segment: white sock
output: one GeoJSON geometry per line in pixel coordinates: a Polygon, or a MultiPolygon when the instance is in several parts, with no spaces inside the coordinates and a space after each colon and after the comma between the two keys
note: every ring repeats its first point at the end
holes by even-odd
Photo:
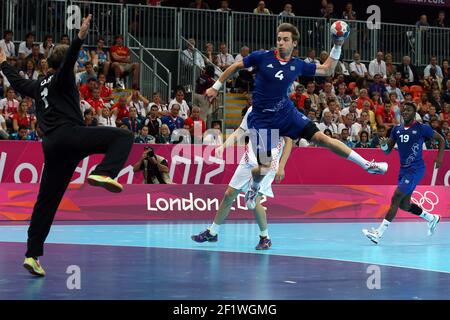
{"type": "Polygon", "coordinates": [[[211,226],[207,229],[211,232],[209,233],[214,236],[219,233],[220,227],[220,225],[218,225],[213,222],[211,226]]]}
{"type": "Polygon", "coordinates": [[[429,222],[434,221],[432,220],[436,217],[434,217],[434,214],[429,213],[425,211],[423,211],[420,215],[420,217],[424,219],[429,222]]]}
{"type": "Polygon", "coordinates": [[[384,219],[380,225],[377,230],[380,236],[384,235],[383,234],[386,230],[390,224],[390,222],[384,219]]]}
{"type": "Polygon", "coordinates": [[[266,238],[270,239],[268,231],[268,229],[265,230],[261,231],[260,232],[260,236],[262,237],[266,237],[266,238]]]}
{"type": "Polygon", "coordinates": [[[352,150],[350,154],[347,159],[353,162],[358,165],[364,169],[366,169],[367,165],[370,162],[368,161],[359,155],[359,154],[352,150]]]}

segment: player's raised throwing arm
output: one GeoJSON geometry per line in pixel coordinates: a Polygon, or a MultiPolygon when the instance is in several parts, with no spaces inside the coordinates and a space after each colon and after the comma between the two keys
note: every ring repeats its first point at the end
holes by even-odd
{"type": "Polygon", "coordinates": [[[226,69],[212,87],[207,89],[205,93],[206,96],[210,98],[214,98],[216,97],[224,82],[235,73],[240,70],[244,68],[244,64],[242,60],[234,63],[226,69]]]}
{"type": "Polygon", "coordinates": [[[334,40],[334,45],[327,60],[322,64],[317,65],[316,70],[316,76],[330,76],[334,74],[334,71],[338,62],[340,58],[342,45],[344,41],[345,40],[334,40]]]}

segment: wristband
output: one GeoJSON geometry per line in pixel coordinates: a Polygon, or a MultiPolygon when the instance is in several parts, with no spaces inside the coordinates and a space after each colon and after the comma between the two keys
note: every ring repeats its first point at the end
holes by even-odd
{"type": "Polygon", "coordinates": [[[387,151],[389,147],[387,144],[383,144],[380,146],[382,151],[387,151]]]}
{"type": "Polygon", "coordinates": [[[217,80],[212,87],[213,88],[218,91],[220,91],[220,90],[222,87],[223,83],[218,80],[217,80]]]}
{"type": "Polygon", "coordinates": [[[330,53],[330,57],[334,59],[334,60],[338,60],[340,59],[341,51],[341,46],[337,45],[334,45],[330,53]]]}

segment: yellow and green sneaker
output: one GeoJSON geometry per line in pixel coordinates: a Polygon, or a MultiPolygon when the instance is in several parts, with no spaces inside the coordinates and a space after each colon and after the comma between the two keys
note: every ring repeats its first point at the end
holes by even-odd
{"type": "Polygon", "coordinates": [[[45,272],[45,271],[40,264],[39,261],[33,258],[25,258],[23,265],[25,269],[26,269],[32,274],[37,276],[44,277],[46,273],[45,272]]]}
{"type": "Polygon", "coordinates": [[[113,179],[107,176],[95,175],[92,174],[88,176],[87,180],[90,185],[94,186],[98,186],[102,187],[111,192],[115,193],[119,193],[123,190],[123,186],[119,183],[113,179]]]}

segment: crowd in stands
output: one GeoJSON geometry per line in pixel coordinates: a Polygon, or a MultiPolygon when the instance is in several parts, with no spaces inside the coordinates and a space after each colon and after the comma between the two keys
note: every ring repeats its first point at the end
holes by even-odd
{"type": "MultiPolygon", "coordinates": [[[[417,121],[428,124],[446,139],[446,147],[449,148],[450,136],[450,72],[448,59],[439,62],[434,55],[423,70],[413,65],[410,57],[404,56],[401,64],[393,65],[391,53],[378,52],[372,61],[366,65],[360,59],[360,54],[355,50],[352,61],[339,61],[333,77],[301,77],[293,84],[290,96],[296,108],[317,124],[320,130],[353,148],[378,148],[380,137],[389,136],[392,127],[403,122],[401,111],[405,103],[412,102],[417,106],[417,121]]],[[[155,91],[150,98],[141,94],[139,79],[140,64],[132,61],[130,51],[123,43],[123,37],[119,34],[107,50],[104,38],[98,38],[96,48],[82,47],[75,68],[77,83],[80,93],[80,107],[86,126],[108,126],[122,128],[134,132],[136,143],[195,143],[193,135],[195,130],[205,133],[208,128],[216,129],[215,134],[204,137],[206,143],[221,144],[221,122],[207,122],[205,109],[209,107],[191,101],[182,87],[175,89],[172,101],[161,101],[161,94],[155,91]],[[177,129],[183,129],[189,133],[182,138],[173,132],[177,129]],[[132,84],[130,88],[124,87],[128,76],[132,84]]],[[[33,99],[19,96],[10,86],[6,78],[0,73],[0,139],[23,140],[41,140],[33,99]]],[[[13,32],[6,30],[0,42],[0,46],[7,56],[8,62],[20,70],[20,75],[25,79],[40,80],[49,74],[48,59],[56,45],[52,35],[45,36],[42,43],[35,42],[34,34],[29,32],[17,48],[13,41],[13,32]]],[[[223,71],[234,62],[241,60],[250,54],[250,49],[244,45],[236,57],[230,54],[226,43],[221,43],[217,52],[212,43],[208,43],[202,51],[204,56],[194,55],[196,39],[189,39],[189,43],[182,56],[186,63],[194,64],[203,70],[197,79],[196,94],[202,96],[218,76],[213,64],[223,71]]],[[[226,84],[234,92],[248,93],[248,106],[242,112],[242,116],[251,104],[251,93],[253,86],[255,69],[243,69],[226,84]]],[[[310,49],[306,57],[299,57],[310,63],[323,63],[328,57],[328,52],[321,52],[317,58],[315,49],[310,49]]],[[[322,4],[321,13],[324,17],[336,17],[332,3],[324,0],[322,4]]],[[[349,3],[342,14],[345,19],[356,19],[356,14],[349,3]]],[[[254,13],[268,14],[272,13],[265,5],[264,1],[259,1],[254,13]]],[[[191,4],[191,8],[206,9],[210,8],[205,1],[196,1],[191,4]]],[[[287,3],[280,15],[294,16],[292,5],[287,3]]],[[[219,10],[226,11],[230,10],[228,1],[222,1],[219,10]]],[[[69,36],[63,35],[57,44],[69,44],[69,36]]],[[[439,13],[438,23],[446,25],[445,14],[439,13]]],[[[426,147],[431,150],[437,147],[436,141],[428,141],[426,147]]],[[[295,142],[300,146],[310,146],[305,140],[295,142]]],[[[149,5],[160,3],[164,1],[149,1],[149,5]]],[[[426,17],[421,17],[421,25],[425,25],[426,17]]],[[[298,49],[293,54],[298,56],[298,49]]]]}

